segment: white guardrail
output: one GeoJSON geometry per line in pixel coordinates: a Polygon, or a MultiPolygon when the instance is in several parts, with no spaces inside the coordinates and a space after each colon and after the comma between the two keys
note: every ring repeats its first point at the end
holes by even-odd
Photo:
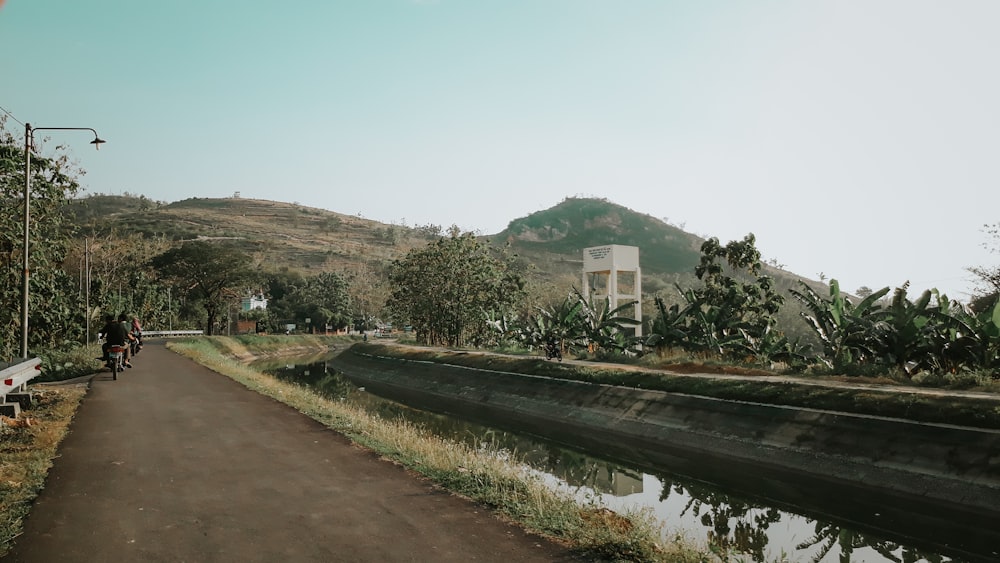
{"type": "Polygon", "coordinates": [[[186,336],[201,335],[205,332],[202,330],[169,330],[167,331],[143,331],[142,333],[143,337],[168,336],[186,336]]]}
{"type": "MultiPolygon", "coordinates": [[[[25,392],[27,382],[40,374],[41,362],[40,358],[33,358],[10,366],[0,370],[0,404],[6,404],[7,395],[11,393],[16,393],[25,392]]],[[[12,411],[16,414],[19,408],[12,411]]]]}

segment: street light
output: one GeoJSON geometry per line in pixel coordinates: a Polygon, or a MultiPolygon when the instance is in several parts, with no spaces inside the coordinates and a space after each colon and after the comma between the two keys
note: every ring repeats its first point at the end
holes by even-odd
{"type": "Polygon", "coordinates": [[[95,145],[96,150],[105,141],[99,138],[95,130],[91,128],[77,128],[51,127],[33,128],[29,123],[25,123],[25,165],[24,188],[23,239],[23,266],[22,309],[21,328],[22,332],[21,355],[23,359],[28,359],[28,328],[29,306],[29,265],[30,187],[30,173],[31,155],[33,144],[33,132],[41,130],[82,130],[92,132],[95,136],[94,140],[89,143],[95,145]]]}

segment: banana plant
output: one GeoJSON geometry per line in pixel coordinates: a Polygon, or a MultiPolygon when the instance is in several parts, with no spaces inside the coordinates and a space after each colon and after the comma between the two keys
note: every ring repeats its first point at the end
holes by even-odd
{"type": "Polygon", "coordinates": [[[583,302],[571,294],[561,302],[547,307],[537,307],[535,315],[530,315],[523,327],[519,332],[519,340],[528,347],[540,347],[552,340],[558,342],[561,352],[568,353],[571,348],[586,344],[581,327],[581,311],[583,307],[583,302]]]}
{"type": "Polygon", "coordinates": [[[642,323],[634,318],[622,314],[635,309],[636,300],[624,303],[612,309],[610,297],[606,297],[600,304],[595,304],[593,299],[585,299],[579,291],[574,290],[581,306],[580,315],[582,332],[590,352],[595,352],[600,349],[605,349],[623,353],[634,350],[637,340],[634,336],[629,338],[626,327],[634,327],[642,323]]]}
{"type": "Polygon", "coordinates": [[[963,368],[990,370],[995,378],[1000,374],[1000,301],[992,307],[976,313],[966,308],[960,308],[954,313],[948,316],[949,322],[948,331],[938,336],[944,340],[942,351],[938,359],[941,363],[938,367],[943,371],[954,373],[963,368]]]}
{"type": "Polygon", "coordinates": [[[941,299],[932,305],[932,297],[936,291],[925,290],[916,301],[911,302],[907,297],[908,281],[894,291],[892,300],[875,326],[881,347],[879,351],[883,356],[884,362],[895,366],[911,377],[918,370],[932,368],[937,361],[937,350],[941,348],[935,345],[936,340],[934,336],[940,326],[944,325],[940,308],[941,299]]]}
{"type": "Polygon", "coordinates": [[[782,362],[793,368],[802,368],[807,366],[815,359],[810,356],[807,351],[798,341],[790,341],[785,335],[771,327],[767,327],[762,334],[741,329],[739,332],[742,339],[732,347],[733,353],[742,352],[743,356],[751,359],[760,364],[769,364],[773,362],[782,362]]]}
{"type": "Polygon", "coordinates": [[[803,291],[791,289],[790,293],[808,309],[800,314],[816,333],[824,347],[824,357],[820,359],[829,367],[837,369],[855,362],[870,362],[878,358],[879,343],[874,328],[882,315],[881,309],[876,306],[876,302],[889,292],[888,286],[871,294],[855,305],[841,293],[838,280],[833,279],[830,283],[830,299],[822,297],[804,282],[800,282],[803,291]]]}
{"type": "Polygon", "coordinates": [[[662,298],[658,296],[654,299],[658,314],[653,323],[650,335],[645,340],[645,345],[659,350],[676,347],[684,347],[687,339],[687,319],[692,306],[690,302],[682,308],[679,304],[673,304],[668,308],[662,298]]]}
{"type": "Polygon", "coordinates": [[[513,313],[505,313],[491,310],[483,312],[487,333],[488,342],[482,343],[497,346],[505,346],[510,344],[514,341],[518,340],[518,322],[517,315],[513,313]]]}

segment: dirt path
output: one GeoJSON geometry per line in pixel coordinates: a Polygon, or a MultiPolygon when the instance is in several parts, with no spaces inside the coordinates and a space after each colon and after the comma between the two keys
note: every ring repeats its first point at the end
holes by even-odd
{"type": "Polygon", "coordinates": [[[527,533],[494,517],[488,510],[436,488],[424,480],[349,443],[347,439],[286,406],[249,390],[151,342],[135,360],[135,367],[112,382],[109,373],[99,374],[93,381],[24,529],[3,562],[184,561],[210,562],[293,561],[485,561],[581,561],[566,548],[527,533]]]}

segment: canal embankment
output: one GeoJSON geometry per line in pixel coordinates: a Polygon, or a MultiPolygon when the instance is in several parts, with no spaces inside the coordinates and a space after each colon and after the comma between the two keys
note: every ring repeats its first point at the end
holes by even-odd
{"type": "MultiPolygon", "coordinates": [[[[947,422],[947,408],[925,420],[710,396],[560,378],[503,369],[450,365],[447,359],[416,360],[404,350],[384,346],[356,345],[330,362],[352,380],[381,395],[425,408],[489,422],[503,421],[509,427],[560,442],[591,447],[613,456],[655,466],[669,466],[684,474],[709,481],[732,479],[736,466],[744,487],[751,490],[756,482],[835,491],[839,494],[886,495],[890,503],[919,506],[921,510],[961,511],[995,519],[1000,511],[1000,430],[990,425],[1000,410],[1000,401],[986,397],[963,402],[959,424],[947,422]],[[981,426],[969,423],[981,418],[987,423],[981,426]],[[980,407],[985,416],[975,416],[980,407]]],[[[933,401],[934,397],[920,396],[919,401],[933,401]]],[[[874,391],[856,392],[869,398],[874,391]]],[[[931,403],[925,402],[923,410],[932,410],[931,403]]]]}

